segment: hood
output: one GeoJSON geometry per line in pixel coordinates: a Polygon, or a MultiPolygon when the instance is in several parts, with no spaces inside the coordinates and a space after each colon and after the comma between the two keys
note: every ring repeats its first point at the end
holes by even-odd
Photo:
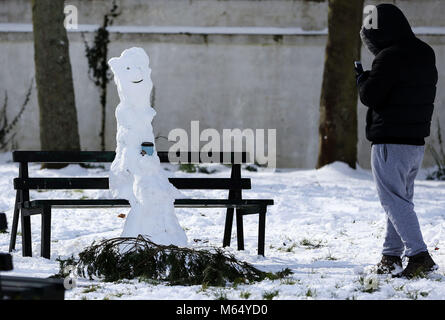
{"type": "Polygon", "coordinates": [[[401,10],[393,4],[381,4],[377,6],[377,16],[378,18],[377,29],[368,29],[362,27],[360,34],[363,41],[370,51],[375,55],[376,55],[382,50],[393,45],[409,40],[415,37],[415,36],[407,19],[401,10]]]}

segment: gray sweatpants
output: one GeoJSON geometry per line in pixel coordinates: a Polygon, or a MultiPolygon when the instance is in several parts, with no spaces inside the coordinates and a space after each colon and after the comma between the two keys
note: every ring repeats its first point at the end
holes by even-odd
{"type": "Polygon", "coordinates": [[[387,217],[386,235],[383,246],[383,255],[400,256],[405,252],[408,257],[427,250],[426,244],[424,243],[417,216],[414,210],[413,198],[414,190],[414,181],[422,162],[424,154],[424,146],[419,146],[396,144],[378,144],[372,146],[371,159],[372,170],[379,198],[387,217]]]}

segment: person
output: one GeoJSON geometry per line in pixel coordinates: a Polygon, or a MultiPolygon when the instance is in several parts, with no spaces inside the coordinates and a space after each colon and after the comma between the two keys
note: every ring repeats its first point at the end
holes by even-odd
{"type": "Polygon", "coordinates": [[[387,216],[386,229],[381,260],[377,265],[377,273],[409,278],[433,271],[437,266],[428,252],[427,247],[423,239],[418,219],[413,205],[414,180],[423,162],[425,139],[430,133],[430,126],[434,105],[438,75],[435,63],[435,53],[430,46],[415,36],[407,19],[399,8],[391,4],[381,4],[376,7],[378,23],[376,29],[362,27],[360,34],[364,43],[375,57],[370,71],[364,71],[357,76],[357,81],[360,99],[364,105],[368,107],[366,118],[366,138],[372,142],[371,153],[371,167],[380,202],[387,216]],[[402,261],[401,257],[403,253],[409,259],[406,268],[402,271],[402,261]]]}

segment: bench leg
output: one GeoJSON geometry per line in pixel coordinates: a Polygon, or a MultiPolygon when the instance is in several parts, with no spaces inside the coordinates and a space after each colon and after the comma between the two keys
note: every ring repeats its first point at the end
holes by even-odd
{"type": "Polygon", "coordinates": [[[223,247],[230,246],[232,229],[233,221],[234,209],[232,208],[228,208],[226,213],[226,217],[223,242],[223,247]]]}
{"type": "Polygon", "coordinates": [[[45,258],[50,259],[51,233],[51,207],[45,207],[41,216],[42,221],[41,234],[41,256],[45,258]]]}
{"type": "Polygon", "coordinates": [[[264,257],[265,249],[265,232],[266,214],[266,210],[265,208],[261,210],[259,214],[259,224],[258,243],[258,255],[263,255],[264,257]]]}
{"type": "Polygon", "coordinates": [[[21,221],[22,243],[22,255],[25,257],[31,257],[32,255],[32,249],[31,228],[31,217],[27,215],[25,216],[23,211],[22,210],[21,217],[21,221]]]}
{"type": "Polygon", "coordinates": [[[20,216],[19,194],[17,190],[14,209],[12,226],[11,230],[11,234],[9,248],[9,252],[11,252],[15,250],[16,240],[18,228],[18,224],[20,216]]]}
{"type": "Polygon", "coordinates": [[[237,238],[238,250],[244,250],[244,245],[243,226],[243,218],[242,211],[238,209],[236,211],[236,215],[237,233],[237,238]]]}

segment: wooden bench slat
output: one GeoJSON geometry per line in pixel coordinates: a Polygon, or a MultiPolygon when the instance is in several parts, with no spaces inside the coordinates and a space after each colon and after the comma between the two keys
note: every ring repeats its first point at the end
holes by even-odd
{"type": "MultiPolygon", "coordinates": [[[[50,200],[38,200],[28,201],[24,203],[24,208],[39,208],[48,205],[52,207],[67,208],[73,208],[80,207],[84,208],[107,207],[129,207],[129,202],[124,199],[52,199],[50,200]]],[[[194,207],[201,208],[237,208],[274,205],[273,199],[244,199],[242,200],[232,199],[176,199],[174,203],[175,207],[182,208],[194,207]]]]}
{"type": "Polygon", "coordinates": [[[14,162],[20,162],[24,163],[29,162],[67,163],[80,163],[95,162],[102,163],[112,162],[115,157],[115,151],[12,151],[12,157],[14,162]]]}
{"type": "MultiPolygon", "coordinates": [[[[19,190],[28,189],[32,190],[39,189],[109,189],[109,179],[102,177],[87,177],[83,178],[14,178],[14,188],[19,190]]],[[[251,182],[249,178],[238,179],[222,178],[169,178],[169,181],[178,189],[217,189],[221,190],[236,189],[251,189],[251,182]]]]}
{"type": "Polygon", "coordinates": [[[57,190],[64,189],[109,189],[109,182],[108,178],[98,178],[87,177],[83,178],[14,178],[14,188],[19,190],[26,189],[34,190],[45,189],[53,189],[57,190]]]}
{"type": "Polygon", "coordinates": [[[271,199],[239,199],[241,200],[233,199],[175,199],[175,207],[180,207],[184,208],[191,207],[205,208],[203,207],[220,208],[233,208],[252,207],[273,205],[274,201],[271,199]]]}
{"type": "Polygon", "coordinates": [[[46,200],[36,200],[28,201],[24,202],[24,208],[28,209],[33,208],[39,208],[48,205],[55,207],[64,207],[68,208],[77,207],[84,207],[82,208],[91,207],[128,207],[129,205],[128,200],[122,199],[50,199],[46,200]]]}
{"type": "Polygon", "coordinates": [[[171,183],[178,189],[187,189],[206,190],[213,189],[218,190],[241,189],[251,189],[251,182],[250,178],[235,179],[225,178],[169,178],[170,183],[171,183]]]}
{"type": "MultiPolygon", "coordinates": [[[[115,157],[115,151],[30,151],[13,151],[12,156],[14,162],[29,163],[35,162],[40,163],[108,163],[113,161],[115,157]]],[[[158,151],[157,153],[162,163],[169,163],[169,154],[173,160],[179,155],[182,155],[180,163],[210,163],[203,157],[212,155],[212,153],[192,152],[174,153],[170,153],[166,151],[158,151]]],[[[213,154],[216,163],[236,164],[247,163],[250,161],[247,152],[217,152],[213,154]]]]}

